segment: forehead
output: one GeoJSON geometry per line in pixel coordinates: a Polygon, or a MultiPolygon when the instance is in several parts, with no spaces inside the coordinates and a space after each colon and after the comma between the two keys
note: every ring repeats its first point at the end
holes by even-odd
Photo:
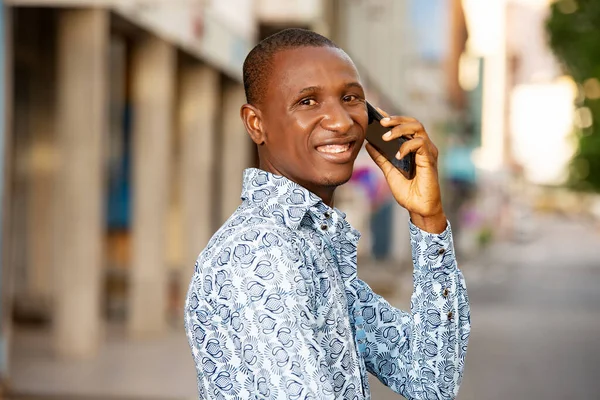
{"type": "Polygon", "coordinates": [[[340,49],[328,47],[302,47],[298,48],[280,51],[273,56],[273,66],[269,80],[268,94],[273,95],[277,93],[286,94],[294,94],[305,87],[318,86],[326,88],[341,86],[349,82],[359,82],[359,74],[351,59],[340,49]]]}

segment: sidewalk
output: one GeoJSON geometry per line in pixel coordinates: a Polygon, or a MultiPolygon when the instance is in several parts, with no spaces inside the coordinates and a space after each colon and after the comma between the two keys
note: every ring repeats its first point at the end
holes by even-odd
{"type": "MultiPolygon", "coordinates": [[[[173,330],[160,339],[141,341],[132,341],[118,328],[107,329],[107,338],[95,359],[81,361],[60,361],[52,356],[50,333],[37,330],[20,330],[15,332],[11,358],[11,399],[36,400],[187,400],[197,399],[195,369],[183,327],[178,330],[173,330]]],[[[385,263],[380,264],[361,260],[358,275],[393,304],[397,304],[399,292],[410,290],[412,283],[411,271],[407,264],[398,266],[385,263]]]]}
{"type": "Polygon", "coordinates": [[[41,399],[130,400],[142,399],[153,400],[178,400],[197,399],[196,379],[194,365],[184,332],[183,327],[178,331],[172,331],[161,339],[142,341],[132,341],[125,339],[124,335],[117,332],[110,332],[96,359],[81,361],[60,361],[52,357],[49,332],[22,331],[15,332],[11,368],[12,378],[10,384],[11,393],[15,393],[14,399],[41,399]]]}

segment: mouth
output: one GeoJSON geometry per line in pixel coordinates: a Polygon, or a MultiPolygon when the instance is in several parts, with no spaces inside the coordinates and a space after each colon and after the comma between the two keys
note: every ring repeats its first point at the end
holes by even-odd
{"type": "Polygon", "coordinates": [[[337,154],[342,153],[348,151],[351,147],[353,142],[348,142],[350,143],[340,144],[331,144],[319,146],[317,147],[317,151],[321,153],[332,154],[337,154]]]}
{"type": "Polygon", "coordinates": [[[337,163],[344,163],[348,162],[352,159],[354,146],[355,148],[356,141],[352,141],[344,143],[328,144],[321,145],[316,147],[316,151],[323,157],[329,161],[337,163]]]}

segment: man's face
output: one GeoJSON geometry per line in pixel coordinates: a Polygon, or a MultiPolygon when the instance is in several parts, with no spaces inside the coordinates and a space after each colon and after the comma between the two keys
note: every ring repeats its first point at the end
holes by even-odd
{"type": "Polygon", "coordinates": [[[326,47],[303,47],[278,53],[274,56],[272,73],[261,107],[265,142],[261,149],[261,163],[270,170],[291,179],[318,194],[324,189],[340,185],[350,180],[354,162],[362,145],[368,123],[364,91],[359,82],[359,75],[354,65],[345,53],[338,49],[326,47]]]}

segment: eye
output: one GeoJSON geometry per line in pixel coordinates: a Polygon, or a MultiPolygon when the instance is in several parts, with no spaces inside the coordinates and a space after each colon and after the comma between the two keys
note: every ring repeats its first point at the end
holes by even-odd
{"type": "Polygon", "coordinates": [[[311,106],[316,105],[316,101],[312,98],[306,98],[299,101],[301,102],[297,103],[304,106],[311,106]]]}
{"type": "Polygon", "coordinates": [[[359,100],[359,97],[355,95],[347,95],[343,97],[343,101],[346,102],[354,102],[359,100]]]}

